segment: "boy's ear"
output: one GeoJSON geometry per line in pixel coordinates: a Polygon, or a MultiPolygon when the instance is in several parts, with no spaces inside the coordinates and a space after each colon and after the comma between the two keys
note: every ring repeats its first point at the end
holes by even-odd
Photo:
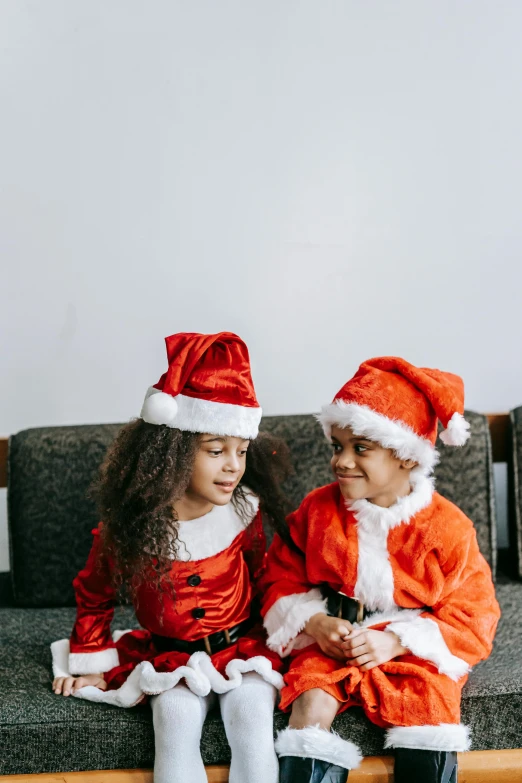
{"type": "Polygon", "coordinates": [[[401,466],[405,469],[410,470],[414,468],[418,465],[418,463],[411,459],[406,459],[408,460],[402,460],[401,462],[401,466]]]}

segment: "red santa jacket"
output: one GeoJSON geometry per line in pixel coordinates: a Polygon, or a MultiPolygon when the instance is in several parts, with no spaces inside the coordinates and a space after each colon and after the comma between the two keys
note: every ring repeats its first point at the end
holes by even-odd
{"type": "MultiPolygon", "coordinates": [[[[250,494],[251,520],[248,526],[230,503],[225,506],[215,506],[209,513],[198,519],[179,523],[180,551],[170,573],[176,595],[164,593],[162,607],[160,594],[154,585],[143,585],[139,588],[135,605],[137,619],[142,627],[154,634],[191,641],[239,624],[249,617],[251,604],[255,591],[255,580],[265,560],[265,541],[258,498],[250,494]]],[[[72,674],[107,672],[119,665],[118,653],[111,635],[111,622],[114,614],[115,596],[111,581],[111,564],[103,554],[100,535],[101,525],[93,531],[94,540],[86,565],[73,582],[77,604],[77,615],[70,641],[69,670],[72,674]]]]}
{"type": "Polygon", "coordinates": [[[382,508],[364,500],[346,503],[337,483],[313,491],[304,500],[299,509],[288,517],[289,532],[296,548],[289,546],[276,536],[269,551],[267,569],[262,581],[263,597],[262,611],[270,648],[284,655],[313,641],[302,632],[307,620],[317,612],[326,612],[326,603],[319,588],[324,584],[362,602],[371,614],[361,624],[369,627],[384,624],[386,630],[395,632],[403,644],[415,655],[434,664],[440,672],[456,680],[468,672],[470,667],[489,655],[500,612],[495,596],[489,568],[479,550],[472,522],[453,504],[434,491],[431,478],[412,474],[412,492],[390,508],[382,508]]]}

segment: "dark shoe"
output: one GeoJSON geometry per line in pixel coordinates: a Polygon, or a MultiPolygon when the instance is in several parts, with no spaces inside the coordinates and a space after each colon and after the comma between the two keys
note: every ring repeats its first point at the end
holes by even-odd
{"type": "Polygon", "coordinates": [[[283,756],[279,758],[280,775],[279,776],[279,783],[345,783],[348,779],[348,770],[321,760],[310,758],[304,758],[293,756],[283,756]]]}
{"type": "Polygon", "coordinates": [[[457,752],[434,751],[417,749],[395,748],[395,766],[394,777],[395,783],[457,783],[457,752]]]}

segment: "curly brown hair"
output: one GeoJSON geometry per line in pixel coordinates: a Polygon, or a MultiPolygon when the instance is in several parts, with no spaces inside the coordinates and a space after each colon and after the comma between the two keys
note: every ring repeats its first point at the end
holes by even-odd
{"type": "MultiPolygon", "coordinates": [[[[115,587],[124,589],[134,598],[138,584],[152,580],[159,584],[165,579],[170,582],[168,575],[178,554],[178,520],[173,504],[183,496],[189,484],[201,434],[147,423],[142,419],[137,419],[124,426],[108,451],[93,490],[103,524],[102,532],[105,551],[112,561],[112,570],[115,587]]],[[[280,486],[292,470],[288,448],[285,442],[266,433],[261,433],[249,445],[244,476],[233,494],[232,502],[247,526],[249,506],[245,486],[259,496],[263,520],[269,534],[276,531],[285,535],[285,517],[290,508],[280,486]]]]}

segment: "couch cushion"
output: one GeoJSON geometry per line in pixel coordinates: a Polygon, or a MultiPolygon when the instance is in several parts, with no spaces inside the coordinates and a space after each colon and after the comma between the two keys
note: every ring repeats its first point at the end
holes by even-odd
{"type": "Polygon", "coordinates": [[[522,578],[522,407],[518,407],[510,413],[511,428],[510,426],[512,448],[510,458],[511,462],[509,474],[510,488],[510,497],[512,501],[513,512],[510,516],[510,549],[516,562],[516,573],[522,578]]]}
{"type": "MultiPolygon", "coordinates": [[[[150,707],[140,706],[127,710],[54,695],[52,689],[50,642],[69,635],[74,618],[74,610],[70,608],[46,609],[0,609],[1,646],[0,651],[0,746],[8,751],[0,754],[0,775],[83,770],[151,767],[153,763],[153,736],[150,707]]],[[[522,583],[499,584],[497,592],[503,611],[493,654],[487,661],[476,667],[464,689],[462,720],[472,728],[474,749],[500,749],[522,747],[522,651],[519,641],[519,616],[522,603],[522,583]]],[[[359,709],[352,709],[335,720],[334,727],[342,736],[359,744],[366,756],[383,754],[383,733],[366,720],[359,709]]],[[[219,714],[214,710],[205,723],[202,744],[203,757],[207,764],[228,763],[230,754],[219,714]]],[[[118,608],[113,627],[126,628],[136,625],[129,608],[118,608]]],[[[276,712],[275,726],[278,730],[286,724],[286,717],[276,712]]]]}
{"type": "MultiPolygon", "coordinates": [[[[86,494],[108,446],[121,428],[121,424],[29,429],[11,437],[9,449],[8,513],[11,550],[11,566],[14,600],[18,606],[37,607],[74,605],[72,580],[84,565],[91,542],[90,531],[98,521],[94,504],[86,494]]],[[[488,426],[485,416],[468,412],[472,435],[470,441],[461,449],[446,448],[441,444],[441,463],[436,469],[437,488],[456,503],[475,523],[481,550],[490,564],[495,567],[495,521],[493,503],[492,465],[488,426]]],[[[309,491],[332,480],[329,462],[332,451],[313,415],[264,417],[261,428],[282,438],[289,444],[295,471],[284,487],[292,504],[295,508],[309,491]]]]}

